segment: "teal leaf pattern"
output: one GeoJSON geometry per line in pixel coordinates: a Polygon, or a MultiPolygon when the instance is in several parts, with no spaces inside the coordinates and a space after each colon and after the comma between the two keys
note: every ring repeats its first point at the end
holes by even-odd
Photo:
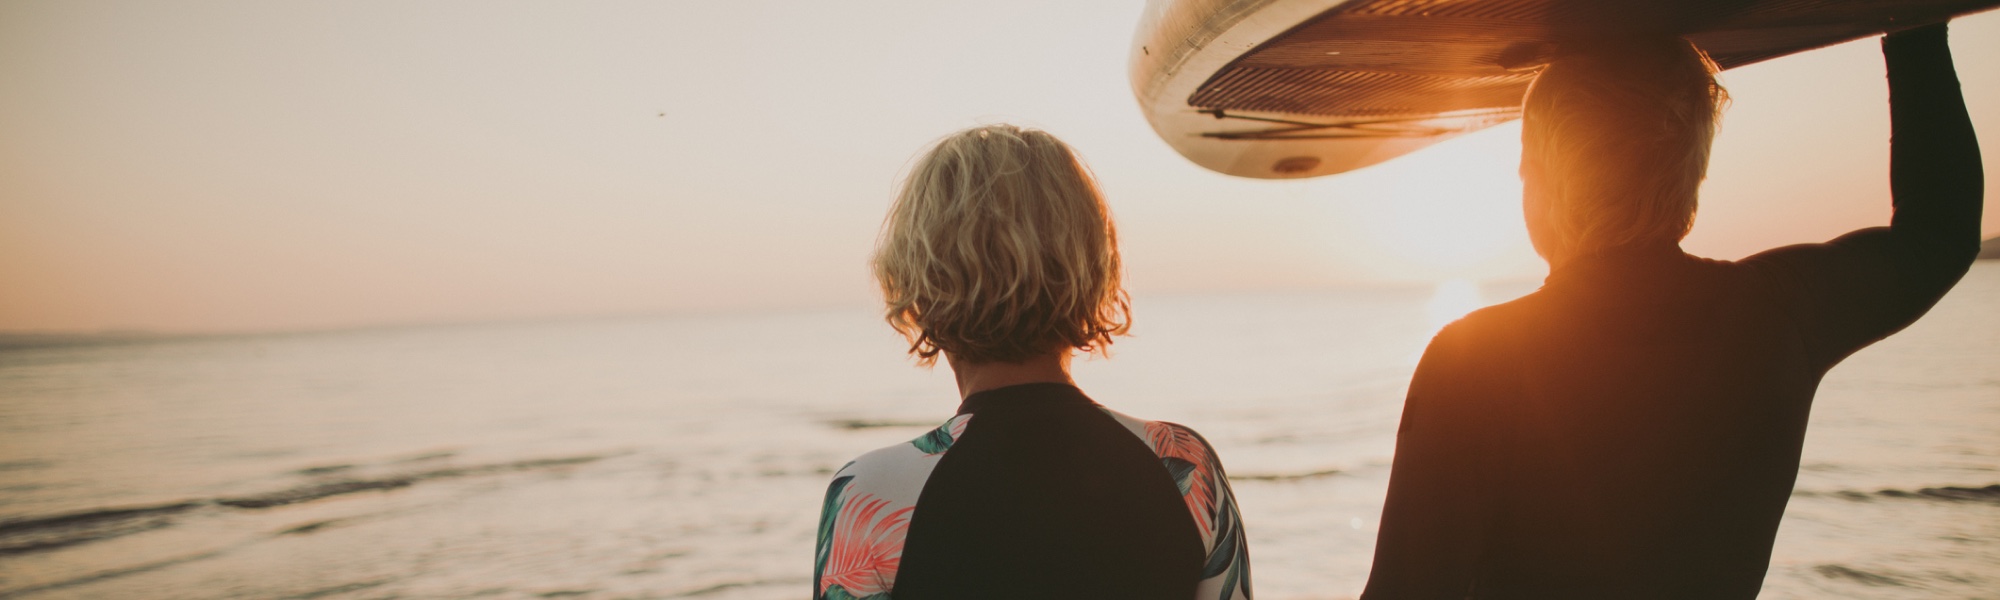
{"type": "Polygon", "coordinates": [[[947,451],[954,441],[944,425],[939,427],[911,441],[912,445],[926,454],[938,454],[947,451]]]}
{"type": "Polygon", "coordinates": [[[827,589],[822,595],[818,596],[818,600],[889,600],[890,596],[890,592],[880,592],[863,597],[858,597],[853,595],[840,585],[836,584],[827,589]]]}
{"type": "Polygon", "coordinates": [[[1146,422],[1143,427],[1147,443],[1161,459],[1162,466],[1173,480],[1209,546],[1208,559],[1202,570],[1202,600],[1209,600],[1207,595],[1213,592],[1215,600],[1251,599],[1251,589],[1247,542],[1238,507],[1227,482],[1227,476],[1213,447],[1194,430],[1176,424],[1163,422],[1146,422]],[[1219,584],[1219,589],[1210,587],[1219,584]]]}
{"type": "Polygon", "coordinates": [[[1197,465],[1189,461],[1174,457],[1163,457],[1161,462],[1175,482],[1181,495],[1185,496],[1190,493],[1193,482],[1192,476],[1197,472],[1197,465]]]}
{"type": "MultiPolygon", "coordinates": [[[[1210,553],[1209,559],[1200,576],[1205,579],[1225,574],[1232,567],[1236,553],[1238,523],[1233,519],[1222,519],[1218,524],[1218,531],[1215,546],[1210,553]]],[[[1230,502],[1229,495],[1224,495],[1224,503],[1230,502]]]]}
{"type": "Polygon", "coordinates": [[[949,420],[932,430],[910,442],[915,448],[927,455],[934,455],[943,453],[950,449],[957,437],[963,433],[965,424],[970,420],[961,416],[949,420]]]}
{"type": "MultiPolygon", "coordinates": [[[[822,514],[818,525],[813,583],[816,598],[822,597],[819,587],[832,547],[834,526],[846,489],[854,479],[852,475],[836,477],[830,485],[823,501],[822,514]]],[[[843,470],[854,463],[850,462],[843,470]]],[[[844,595],[846,591],[839,592],[844,595]]]]}
{"type": "Polygon", "coordinates": [[[1217,541],[1202,575],[1203,579],[1219,575],[1225,575],[1217,600],[1231,600],[1240,582],[1243,599],[1248,600],[1252,599],[1247,545],[1238,510],[1234,504],[1233,493],[1225,491],[1219,504],[1220,521],[1217,541]]]}

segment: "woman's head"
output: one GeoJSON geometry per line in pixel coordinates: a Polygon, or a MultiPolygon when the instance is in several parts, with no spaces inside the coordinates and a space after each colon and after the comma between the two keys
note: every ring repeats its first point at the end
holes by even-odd
{"type": "Polygon", "coordinates": [[[1536,250],[1551,262],[1622,245],[1680,241],[1693,224],[1699,184],[1705,177],[1710,148],[1727,92],[1713,79],[1717,67],[1704,53],[1678,37],[1569,45],[1559,52],[1532,84],[1523,107],[1523,153],[1521,171],[1525,186],[1524,210],[1536,250]]]}
{"type": "Polygon", "coordinates": [[[1115,228],[1093,178],[1071,148],[1046,132],[1003,124],[973,128],[944,138],[917,160],[890,211],[872,263],[887,303],[887,321],[911,342],[910,352],[928,365],[940,351],[965,362],[1021,362],[1044,354],[1102,350],[1129,327],[1129,304],[1121,283],[1115,228]]]}

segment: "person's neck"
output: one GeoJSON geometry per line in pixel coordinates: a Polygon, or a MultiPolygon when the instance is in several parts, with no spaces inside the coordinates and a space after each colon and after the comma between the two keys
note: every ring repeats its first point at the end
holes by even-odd
{"type": "Polygon", "coordinates": [[[1585,263],[1628,262],[1635,260],[1644,260],[1665,256],[1675,256],[1680,254],[1679,241],[1664,241],[1654,240],[1580,251],[1572,249],[1568,251],[1544,254],[1545,261],[1549,264],[1551,272],[1558,271],[1570,266],[1585,263]]]}
{"type": "Polygon", "coordinates": [[[1032,357],[1020,362],[978,362],[966,361],[947,353],[946,357],[948,365],[952,368],[962,399],[975,393],[1009,386],[1033,383],[1057,383],[1075,385],[1068,372],[1069,352],[1058,351],[1032,357]]]}

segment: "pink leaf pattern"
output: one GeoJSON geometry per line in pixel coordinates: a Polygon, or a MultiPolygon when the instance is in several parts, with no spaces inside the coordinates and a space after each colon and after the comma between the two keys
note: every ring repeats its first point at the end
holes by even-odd
{"type": "Polygon", "coordinates": [[[866,596],[888,590],[894,582],[913,507],[906,507],[883,513],[890,505],[889,500],[875,498],[872,494],[864,494],[847,500],[841,507],[827,563],[820,582],[820,590],[837,584],[854,596],[866,596]]]}
{"type": "Polygon", "coordinates": [[[1216,521],[1214,511],[1217,498],[1215,486],[1214,460],[1209,453],[1206,445],[1192,430],[1170,423],[1150,421],[1145,423],[1147,441],[1157,455],[1163,458],[1174,458],[1186,461],[1196,467],[1189,477],[1191,481],[1184,499],[1205,541],[1213,538],[1216,521]]]}

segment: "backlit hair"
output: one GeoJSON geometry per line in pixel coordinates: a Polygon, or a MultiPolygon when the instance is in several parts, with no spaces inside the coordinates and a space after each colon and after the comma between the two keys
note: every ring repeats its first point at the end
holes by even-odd
{"type": "Polygon", "coordinates": [[[1534,81],[1523,104],[1523,177],[1540,186],[1543,213],[1528,218],[1541,218],[1554,247],[1542,251],[1586,253],[1634,243],[1678,242],[1690,231],[1696,210],[1699,184],[1705,179],[1710,149],[1728,93],[1715,81],[1716,64],[1694,45],[1677,37],[1570,45],[1562,49],[1534,81]]]}
{"type": "Polygon", "coordinates": [[[910,342],[909,352],[928,366],[941,351],[968,362],[1021,362],[1034,356],[1073,349],[1100,353],[1129,327],[1129,300],[1120,283],[1121,267],[1114,226],[1094,179],[1070,147],[1046,132],[1006,124],[972,128],[942,139],[916,161],[888,215],[872,263],[886,303],[886,321],[910,342]]]}

